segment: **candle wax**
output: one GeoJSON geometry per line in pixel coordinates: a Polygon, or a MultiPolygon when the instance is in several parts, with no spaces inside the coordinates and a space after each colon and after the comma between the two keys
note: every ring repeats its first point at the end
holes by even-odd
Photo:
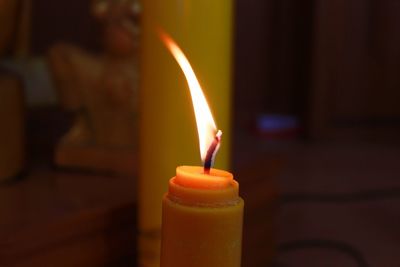
{"type": "Polygon", "coordinates": [[[161,267],[239,267],[241,262],[242,223],[244,202],[238,195],[238,184],[229,172],[213,169],[212,168],[209,175],[203,173],[203,167],[182,166],[177,168],[176,176],[170,180],[168,193],[164,196],[163,203],[162,230],[161,261],[161,267]]]}

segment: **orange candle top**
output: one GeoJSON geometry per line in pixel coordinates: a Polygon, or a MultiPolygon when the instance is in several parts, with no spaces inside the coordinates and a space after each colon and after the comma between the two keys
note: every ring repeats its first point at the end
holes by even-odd
{"type": "Polygon", "coordinates": [[[239,189],[238,183],[233,179],[233,175],[229,172],[212,168],[209,175],[204,173],[204,168],[199,166],[181,166],[176,169],[176,176],[170,180],[169,185],[168,197],[175,200],[177,202],[188,205],[205,206],[217,206],[233,204],[238,201],[239,197],[238,193],[239,189]]]}

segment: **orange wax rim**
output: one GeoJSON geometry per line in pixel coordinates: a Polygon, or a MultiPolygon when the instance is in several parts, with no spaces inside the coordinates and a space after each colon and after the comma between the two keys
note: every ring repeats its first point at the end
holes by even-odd
{"type": "Polygon", "coordinates": [[[191,188],[204,189],[221,189],[229,187],[233,179],[233,175],[226,171],[215,169],[210,169],[210,174],[205,174],[203,167],[195,166],[181,166],[176,168],[176,183],[182,186],[191,188]]]}
{"type": "Polygon", "coordinates": [[[209,174],[204,174],[203,167],[195,166],[181,166],[176,168],[176,176],[170,180],[169,185],[168,197],[175,202],[179,202],[190,205],[209,206],[215,206],[235,204],[239,201],[238,190],[238,183],[233,179],[233,175],[226,171],[215,169],[211,169],[209,174]]]}

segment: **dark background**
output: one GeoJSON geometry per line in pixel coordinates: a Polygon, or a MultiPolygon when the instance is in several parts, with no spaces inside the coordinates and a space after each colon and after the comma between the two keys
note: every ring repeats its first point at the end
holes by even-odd
{"type": "MultiPolygon", "coordinates": [[[[357,266],[396,267],[400,261],[400,234],[398,229],[400,184],[400,1],[394,0],[333,0],[248,0],[236,2],[235,30],[234,101],[233,107],[235,132],[234,151],[234,168],[241,185],[242,196],[246,201],[243,266],[250,267],[266,266],[274,254],[272,266],[288,267],[341,266],[357,266]],[[260,137],[254,126],[256,119],[262,114],[284,114],[299,119],[299,133],[286,139],[260,137]]],[[[89,1],[74,1],[34,0],[32,8],[31,56],[44,56],[50,46],[59,41],[72,42],[95,52],[101,50],[100,26],[89,14],[89,1]]],[[[52,149],[72,117],[56,106],[30,108],[28,116],[28,140],[31,154],[45,154],[37,158],[51,160],[52,149]]],[[[121,216],[133,207],[125,203],[116,213],[121,216]]],[[[133,218],[123,220],[121,229],[130,228],[133,218]]],[[[110,181],[102,183],[99,187],[108,190],[110,181]]],[[[91,188],[92,182],[86,180],[84,188],[91,188]]],[[[114,196],[118,195],[120,188],[115,185],[114,196]]]]}
{"type": "MultiPolygon", "coordinates": [[[[399,15],[400,2],[394,0],[372,1],[357,0],[349,2],[344,0],[330,1],[306,0],[302,1],[288,0],[250,0],[236,2],[235,39],[235,110],[245,123],[250,123],[259,113],[280,113],[293,115],[301,119],[304,130],[303,135],[308,138],[322,139],[329,138],[373,141],[397,141],[400,127],[400,106],[397,102],[400,98],[400,49],[400,19],[399,15]]],[[[32,42],[32,54],[44,54],[50,46],[56,42],[62,41],[75,43],[92,50],[100,50],[100,26],[88,15],[89,6],[87,1],[61,1],[35,0],[33,6],[32,25],[33,29],[32,42]]]]}

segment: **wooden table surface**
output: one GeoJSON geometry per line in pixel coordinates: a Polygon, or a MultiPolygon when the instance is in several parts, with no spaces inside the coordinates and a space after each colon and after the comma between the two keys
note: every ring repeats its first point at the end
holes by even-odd
{"type": "MultiPolygon", "coordinates": [[[[45,167],[32,171],[21,179],[0,185],[0,266],[20,267],[37,266],[53,266],[56,261],[58,267],[67,266],[103,266],[108,263],[112,266],[134,266],[136,246],[136,221],[135,178],[112,177],[76,172],[66,172],[45,167]]],[[[271,200],[275,194],[270,179],[265,179],[265,175],[272,176],[278,167],[271,162],[254,162],[255,166],[269,167],[260,174],[260,169],[247,164],[239,167],[235,175],[241,184],[241,195],[246,201],[244,249],[244,262],[249,262],[245,266],[257,266],[253,263],[268,262],[272,254],[272,218],[273,206],[271,200]],[[252,256],[256,246],[266,252],[256,258],[252,256]]]]}
{"type": "MultiPolygon", "coordinates": [[[[396,267],[399,261],[400,249],[398,240],[397,213],[399,207],[395,197],[386,199],[368,201],[353,199],[354,193],[385,188],[400,189],[399,148],[375,146],[348,146],[288,143],[274,144],[261,139],[238,136],[239,139],[253,141],[238,142],[235,147],[234,169],[235,177],[240,182],[240,194],[245,200],[245,215],[243,249],[243,267],[283,266],[288,267],[347,266],[396,267]],[[311,200],[304,196],[321,196],[329,196],[325,201],[311,200]],[[368,265],[359,265],[352,252],[363,258],[368,265]],[[312,243],[297,244],[307,240],[312,243]],[[346,193],[344,201],[339,197],[346,193]],[[339,204],[334,201],[339,199],[339,204]]],[[[106,261],[110,266],[135,266],[136,218],[135,179],[70,172],[42,168],[33,171],[22,179],[0,186],[0,266],[20,267],[37,266],[68,266],[105,266],[106,261]]]]}
{"type": "Polygon", "coordinates": [[[100,266],[106,262],[116,261],[125,256],[134,255],[135,249],[135,181],[131,178],[121,178],[46,170],[42,170],[33,172],[22,179],[0,186],[0,266],[100,266]]]}

